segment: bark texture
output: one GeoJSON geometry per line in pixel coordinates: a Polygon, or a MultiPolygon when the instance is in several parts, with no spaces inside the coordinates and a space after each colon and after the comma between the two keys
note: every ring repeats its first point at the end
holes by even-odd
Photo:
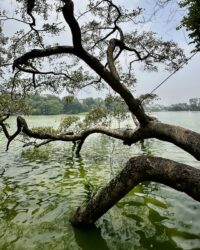
{"type": "Polygon", "coordinates": [[[124,169],[104,188],[99,191],[88,203],[88,204],[78,208],[76,212],[70,221],[74,226],[80,226],[84,227],[92,225],[105,213],[114,205],[121,199],[132,189],[141,182],[146,181],[152,181],[164,184],[175,189],[179,191],[184,192],[196,200],[200,202],[200,194],[199,190],[200,184],[200,170],[189,166],[184,164],[178,163],[174,161],[165,159],[164,158],[154,157],[138,156],[140,157],[131,158],[127,163],[124,169]]]}

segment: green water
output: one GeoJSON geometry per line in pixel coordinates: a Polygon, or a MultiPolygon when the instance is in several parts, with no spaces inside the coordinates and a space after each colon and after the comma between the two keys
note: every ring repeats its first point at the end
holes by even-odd
{"type": "MultiPolygon", "coordinates": [[[[125,146],[120,142],[104,136],[94,135],[87,139],[85,146],[80,157],[75,157],[72,152],[72,144],[58,142],[39,149],[31,149],[23,148],[20,140],[12,143],[9,151],[5,153],[5,140],[0,133],[0,249],[5,250],[62,250],[66,249],[101,250],[134,250],[141,250],[152,249],[161,250],[182,249],[195,250],[200,249],[200,204],[186,195],[159,184],[147,182],[139,185],[133,190],[99,220],[94,228],[86,230],[76,229],[71,226],[68,220],[78,206],[89,199],[98,189],[106,184],[123,166],[130,157],[143,153],[165,157],[189,164],[195,167],[199,167],[199,163],[187,153],[168,143],[152,140],[146,141],[142,152],[140,145],[125,146]]],[[[156,114],[161,121],[181,125],[200,132],[200,112],[162,112],[156,114]]],[[[50,125],[57,126],[62,116],[48,116],[38,117],[27,117],[29,125],[50,125]]],[[[12,130],[16,126],[14,117],[9,120],[12,130]]]]}

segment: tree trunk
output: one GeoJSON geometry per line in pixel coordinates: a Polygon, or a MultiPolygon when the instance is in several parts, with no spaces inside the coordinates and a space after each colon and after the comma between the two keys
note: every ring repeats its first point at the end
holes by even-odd
{"type": "Polygon", "coordinates": [[[132,189],[141,182],[146,181],[153,181],[164,184],[177,190],[184,192],[190,196],[200,202],[200,170],[187,165],[178,163],[174,161],[162,158],[154,157],[139,156],[130,159],[127,163],[124,169],[104,188],[99,191],[87,204],[82,206],[78,208],[75,214],[71,217],[70,222],[75,226],[84,227],[93,225],[97,220],[113,206],[122,198],[132,189]]]}

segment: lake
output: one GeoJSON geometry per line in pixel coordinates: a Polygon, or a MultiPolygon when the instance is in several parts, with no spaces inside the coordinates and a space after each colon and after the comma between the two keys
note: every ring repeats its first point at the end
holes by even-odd
{"type": "MultiPolygon", "coordinates": [[[[93,228],[85,230],[72,227],[68,220],[78,206],[87,201],[98,189],[102,187],[122,169],[127,160],[131,157],[142,153],[155,156],[161,156],[200,168],[200,163],[187,153],[171,144],[152,139],[145,141],[145,147],[141,149],[141,145],[124,146],[122,142],[102,135],[92,135],[87,139],[80,156],[76,157],[72,151],[73,144],[60,142],[53,143],[37,149],[29,148],[23,148],[19,138],[11,144],[9,151],[5,152],[5,139],[0,132],[0,249],[5,250],[76,250],[80,249],[87,250],[145,250],[149,249],[160,250],[171,250],[176,249],[195,250],[200,249],[200,204],[188,196],[165,186],[152,182],[145,182],[136,187],[99,220],[93,228]]],[[[160,112],[155,114],[161,121],[189,128],[200,133],[200,112],[160,112]]],[[[31,116],[26,118],[30,126],[58,126],[62,116],[31,116]]],[[[16,127],[16,118],[11,116],[9,123],[12,130],[16,127]]],[[[127,120],[123,125],[130,124],[127,120]]]]}

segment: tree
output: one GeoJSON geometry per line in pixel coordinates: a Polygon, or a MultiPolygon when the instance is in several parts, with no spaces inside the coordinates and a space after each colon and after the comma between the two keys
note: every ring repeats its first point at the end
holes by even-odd
{"type": "Polygon", "coordinates": [[[172,4],[173,12],[176,11],[180,11],[180,10],[184,11],[184,15],[182,15],[181,23],[177,28],[177,29],[186,28],[187,32],[189,33],[189,37],[191,40],[190,44],[194,44],[195,46],[194,52],[198,52],[200,49],[200,14],[199,16],[200,8],[199,1],[197,0],[181,0],[177,1],[171,0],[157,0],[155,3],[154,9],[154,13],[152,14],[156,15],[160,10],[167,8],[169,4],[172,4]]]}
{"type": "MultiPolygon", "coordinates": [[[[8,146],[20,133],[24,133],[27,137],[44,140],[43,145],[53,141],[70,141],[76,143],[76,153],[79,153],[87,137],[94,133],[100,133],[123,141],[125,145],[131,145],[139,141],[154,138],[172,143],[189,153],[200,161],[200,134],[184,128],[162,123],[145,113],[143,106],[145,100],[152,97],[148,94],[136,99],[132,93],[132,88],[136,81],[132,67],[138,63],[147,71],[158,70],[159,64],[165,64],[167,70],[176,70],[180,64],[186,60],[182,50],[172,41],[163,41],[157,38],[153,32],[137,31],[137,25],[144,21],[141,17],[142,9],[138,8],[128,10],[116,4],[111,0],[104,0],[100,1],[90,0],[85,11],[77,17],[75,13],[75,8],[72,0],[65,0],[52,2],[29,0],[25,1],[17,0],[23,6],[17,13],[21,14],[21,18],[14,18],[25,25],[26,29],[18,31],[10,41],[13,63],[13,70],[18,73],[13,82],[15,92],[19,94],[23,90],[27,93],[36,89],[50,89],[57,91],[65,89],[69,94],[88,85],[94,86],[99,90],[108,87],[112,95],[116,95],[132,114],[137,121],[137,129],[117,129],[109,127],[110,113],[106,111],[105,107],[94,108],[85,120],[81,122],[71,118],[70,122],[65,120],[65,130],[54,131],[29,129],[27,122],[21,116],[17,116],[17,130],[11,136],[5,124],[5,119],[0,119],[0,124],[8,141],[8,146]],[[49,34],[55,36],[60,33],[71,34],[72,44],[66,45],[50,44],[49,34]],[[120,63],[126,54],[129,61],[128,69],[120,63]],[[52,11],[56,11],[59,16],[58,20],[53,20],[52,11]],[[41,28],[41,21],[37,21],[38,16],[45,21],[41,28]],[[89,15],[89,19],[80,20],[84,15],[89,15]],[[51,70],[45,71],[48,62],[51,70]],[[67,24],[70,30],[64,31],[67,24]]],[[[159,157],[140,156],[129,159],[124,169],[104,188],[91,198],[88,204],[78,208],[71,220],[72,224],[78,226],[87,226],[92,224],[137,184],[143,181],[153,181],[165,184],[175,189],[186,193],[200,202],[200,170],[180,163],[159,157]]],[[[1,19],[10,20],[8,16],[4,14],[1,19]]]]}
{"type": "Polygon", "coordinates": [[[28,106],[29,106],[31,110],[30,113],[33,115],[51,115],[62,114],[63,112],[63,104],[59,97],[52,95],[41,96],[39,95],[31,95],[33,96],[29,96],[26,101],[27,105],[28,106]]]}
{"type": "Polygon", "coordinates": [[[83,109],[82,105],[77,98],[76,98],[72,96],[65,96],[67,97],[63,98],[64,108],[64,112],[67,114],[77,114],[85,111],[87,111],[83,109]]]}
{"type": "Polygon", "coordinates": [[[200,5],[198,0],[183,0],[185,1],[181,1],[180,6],[183,8],[187,7],[187,14],[183,17],[180,28],[181,27],[185,27],[188,32],[189,30],[189,36],[192,40],[192,42],[190,42],[195,44],[195,50],[198,51],[200,50],[200,14],[199,16],[200,10],[200,5]]]}

